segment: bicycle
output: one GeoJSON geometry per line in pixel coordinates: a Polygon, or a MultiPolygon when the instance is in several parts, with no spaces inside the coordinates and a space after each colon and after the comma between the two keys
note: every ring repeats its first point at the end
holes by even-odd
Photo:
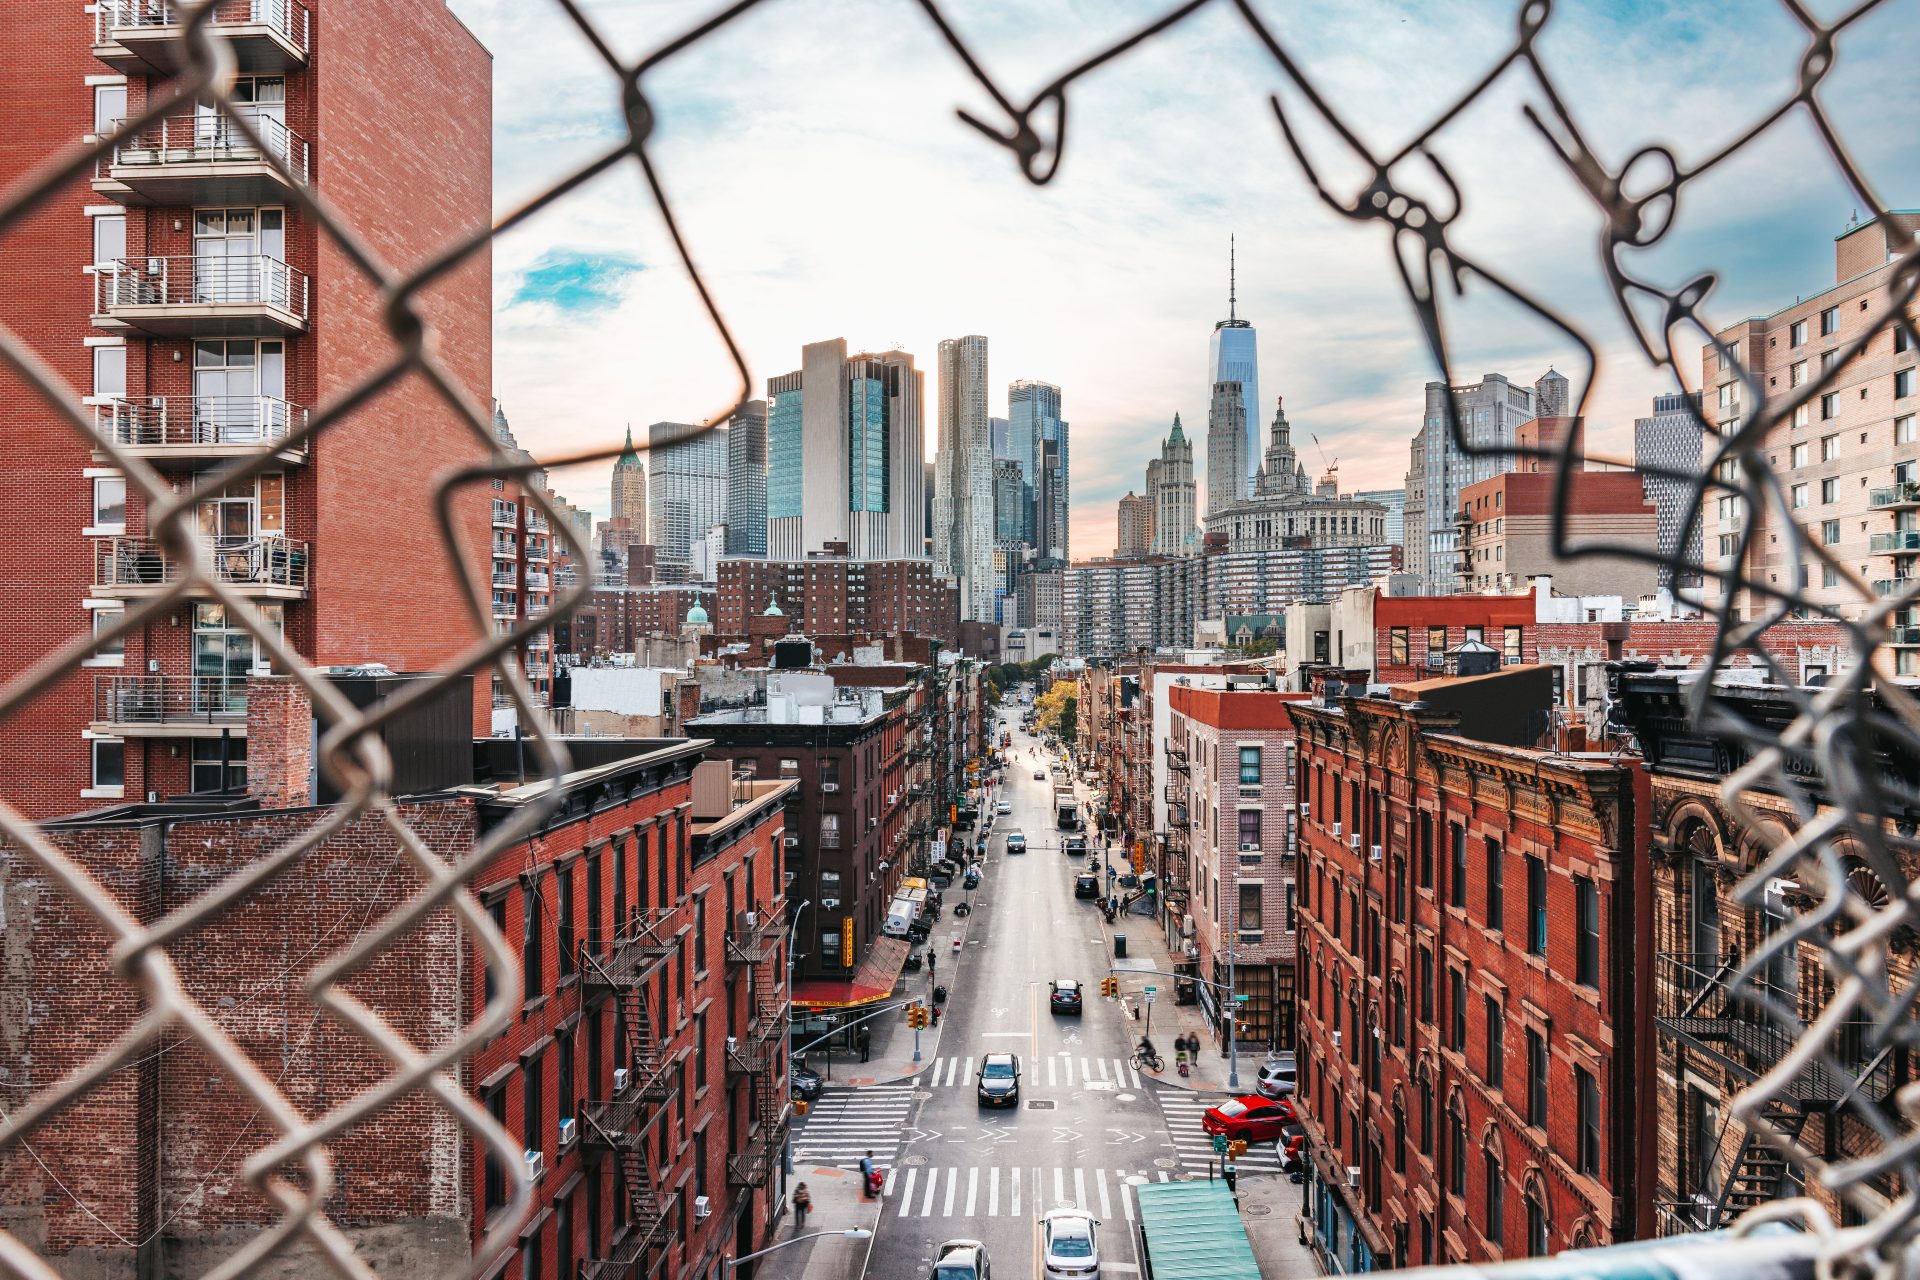
{"type": "Polygon", "coordinates": [[[1148,1054],[1137,1050],[1131,1055],[1130,1062],[1132,1066],[1154,1072],[1160,1072],[1164,1066],[1163,1059],[1157,1054],[1148,1054]]]}

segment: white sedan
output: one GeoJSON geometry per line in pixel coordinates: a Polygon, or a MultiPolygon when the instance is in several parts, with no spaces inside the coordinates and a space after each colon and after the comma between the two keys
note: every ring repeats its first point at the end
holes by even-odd
{"type": "Polygon", "coordinates": [[[1055,1209],[1041,1218],[1042,1271],[1049,1276],[1097,1278],[1100,1272],[1096,1229],[1099,1221],[1084,1211],[1077,1209],[1055,1209]]]}
{"type": "Polygon", "coordinates": [[[996,808],[997,813],[1004,815],[1011,814],[1013,807],[1010,800],[1002,799],[998,801],[996,808]]]}

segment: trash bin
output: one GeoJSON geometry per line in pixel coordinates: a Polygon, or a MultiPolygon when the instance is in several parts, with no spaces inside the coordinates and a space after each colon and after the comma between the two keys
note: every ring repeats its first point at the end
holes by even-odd
{"type": "Polygon", "coordinates": [[[1125,958],[1127,954],[1127,937],[1122,934],[1115,934],[1113,938],[1113,954],[1115,958],[1125,958]]]}

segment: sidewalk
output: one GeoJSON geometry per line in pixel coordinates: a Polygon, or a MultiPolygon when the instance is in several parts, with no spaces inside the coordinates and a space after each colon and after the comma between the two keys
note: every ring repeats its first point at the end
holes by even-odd
{"type": "MultiPolygon", "coordinates": [[[[883,1201],[865,1199],[861,1193],[859,1171],[801,1165],[796,1165],[789,1187],[806,1183],[814,1203],[803,1232],[796,1230],[790,1210],[778,1223],[768,1244],[778,1244],[798,1235],[860,1227],[875,1230],[883,1201]]],[[[783,1248],[749,1265],[756,1267],[758,1276],[779,1280],[846,1280],[866,1274],[873,1241],[831,1236],[783,1248]]]]}
{"type": "Polygon", "coordinates": [[[1237,1197],[1243,1222],[1262,1276],[1274,1280],[1294,1280],[1323,1274],[1311,1246],[1302,1242],[1304,1235],[1304,1188],[1283,1175],[1240,1178],[1237,1197]]]}

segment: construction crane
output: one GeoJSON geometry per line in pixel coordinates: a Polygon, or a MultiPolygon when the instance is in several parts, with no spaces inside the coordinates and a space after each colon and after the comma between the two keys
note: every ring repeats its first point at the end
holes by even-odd
{"type": "Polygon", "coordinates": [[[1338,457],[1336,456],[1330,458],[1315,432],[1310,434],[1322,458],[1324,469],[1324,478],[1333,481],[1337,486],[1338,457]]]}

